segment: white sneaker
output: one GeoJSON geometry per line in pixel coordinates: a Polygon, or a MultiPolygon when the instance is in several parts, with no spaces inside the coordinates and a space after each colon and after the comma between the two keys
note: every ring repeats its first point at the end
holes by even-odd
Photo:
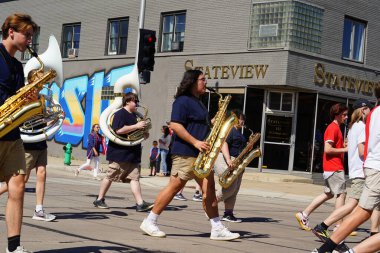
{"type": "Polygon", "coordinates": [[[25,250],[23,246],[19,246],[16,248],[17,249],[11,252],[8,250],[8,246],[6,249],[6,253],[34,253],[31,251],[27,251],[26,248],[25,250]]]}
{"type": "Polygon", "coordinates": [[[299,212],[295,214],[295,216],[299,224],[300,228],[304,230],[309,231],[311,230],[311,227],[309,225],[309,221],[308,217],[305,217],[302,212],[299,212]]]}
{"type": "Polygon", "coordinates": [[[239,233],[233,233],[229,231],[226,227],[222,226],[220,228],[216,229],[212,229],[211,232],[210,239],[213,240],[221,240],[225,241],[237,239],[241,236],[240,235],[239,233]]]}
{"type": "Polygon", "coordinates": [[[157,224],[146,219],[145,218],[140,226],[140,229],[145,233],[151,236],[156,237],[166,237],[166,234],[158,228],[157,224]]]}
{"type": "Polygon", "coordinates": [[[56,216],[46,212],[43,210],[41,210],[37,212],[35,211],[34,210],[34,214],[32,218],[32,219],[41,221],[45,221],[49,222],[55,220],[56,218],[56,216]]]}

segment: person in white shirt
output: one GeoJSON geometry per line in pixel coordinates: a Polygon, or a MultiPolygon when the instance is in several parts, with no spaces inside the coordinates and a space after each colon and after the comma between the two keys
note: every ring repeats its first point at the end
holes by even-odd
{"type": "Polygon", "coordinates": [[[159,147],[161,160],[160,167],[161,175],[164,176],[168,176],[167,163],[166,159],[169,152],[169,148],[171,140],[171,137],[169,128],[167,126],[163,126],[162,129],[163,134],[159,140],[159,147]]]}

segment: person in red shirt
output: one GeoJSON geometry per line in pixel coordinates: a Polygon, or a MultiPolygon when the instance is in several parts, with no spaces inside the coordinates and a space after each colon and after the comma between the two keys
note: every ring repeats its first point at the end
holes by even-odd
{"type": "Polygon", "coordinates": [[[346,187],[345,182],[343,161],[344,153],[348,151],[347,145],[344,141],[342,133],[340,129],[340,125],[344,124],[347,119],[348,109],[344,104],[336,103],[330,109],[330,118],[333,120],[326,129],[324,136],[323,170],[324,170],[323,176],[325,180],[325,185],[324,192],[315,198],[304,211],[296,213],[295,215],[301,229],[308,231],[312,229],[309,225],[309,215],[322,204],[336,195],[335,208],[338,208],[344,205],[346,193],[346,187]]]}

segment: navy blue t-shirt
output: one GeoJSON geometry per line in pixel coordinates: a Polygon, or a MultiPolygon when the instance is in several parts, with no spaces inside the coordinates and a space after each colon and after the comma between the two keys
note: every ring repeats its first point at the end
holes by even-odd
{"type": "MultiPolygon", "coordinates": [[[[207,109],[200,100],[195,97],[191,96],[184,96],[177,97],[174,102],[172,108],[171,121],[183,125],[186,130],[195,138],[202,141],[206,138],[209,133],[210,129],[210,122],[207,109]]],[[[199,153],[199,150],[189,143],[174,134],[171,152],[174,155],[180,155],[184,156],[197,157],[199,153]]]]}
{"type": "MultiPolygon", "coordinates": [[[[24,141],[24,149],[27,150],[42,150],[47,149],[47,144],[46,140],[43,140],[43,141],[32,143],[25,143],[24,141]]],[[[45,125],[47,124],[41,124],[37,126],[36,125],[35,129],[42,129],[47,126],[45,125]]]]}
{"type": "MultiPolygon", "coordinates": [[[[5,100],[15,94],[17,90],[24,86],[24,76],[22,64],[15,58],[10,55],[6,50],[2,43],[0,43],[0,102],[0,106],[4,104],[5,100]]],[[[0,141],[12,141],[16,140],[20,138],[20,131],[18,127],[16,127],[6,135],[0,139],[0,141]]]]}
{"type": "Polygon", "coordinates": [[[240,130],[237,130],[234,126],[231,131],[226,140],[227,144],[228,144],[230,156],[237,157],[242,151],[245,147],[247,142],[247,140],[240,130]]]}
{"type": "Polygon", "coordinates": [[[47,143],[44,139],[44,141],[42,141],[34,143],[24,143],[24,149],[27,150],[42,150],[47,149],[47,143]]]}
{"type": "MultiPolygon", "coordinates": [[[[108,146],[106,155],[106,159],[111,162],[119,162],[140,163],[141,161],[141,153],[142,151],[141,144],[134,146],[123,146],[115,143],[110,140],[108,146]]],[[[133,113],[129,113],[126,109],[122,108],[115,113],[113,119],[112,124],[112,128],[115,132],[119,129],[126,125],[133,125],[137,123],[137,116],[133,113]]],[[[128,135],[119,135],[125,137],[128,135]]]]}

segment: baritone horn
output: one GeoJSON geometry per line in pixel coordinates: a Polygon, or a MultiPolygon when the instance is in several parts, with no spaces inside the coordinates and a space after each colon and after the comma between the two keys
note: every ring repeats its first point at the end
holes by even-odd
{"type": "Polygon", "coordinates": [[[220,173],[221,174],[219,178],[219,183],[223,188],[227,188],[231,186],[231,185],[245,169],[252,160],[256,158],[261,156],[261,152],[260,148],[253,149],[254,145],[261,137],[260,133],[253,133],[253,130],[248,129],[251,133],[251,134],[245,147],[239,155],[239,156],[232,160],[232,166],[231,170],[227,167],[224,172],[220,173]]]}
{"type": "MultiPolygon", "coordinates": [[[[60,104],[53,99],[51,87],[53,83],[51,83],[43,88],[45,92],[40,94],[43,107],[41,113],[34,115],[23,123],[20,127],[21,135],[22,140],[26,143],[30,143],[37,142],[49,139],[51,137],[61,128],[65,115],[60,104]]],[[[52,34],[49,39],[48,49],[45,52],[38,56],[32,49],[28,47],[29,51],[33,57],[25,64],[24,71],[25,80],[31,79],[31,83],[38,79],[41,75],[50,69],[56,72],[55,82],[60,89],[62,87],[63,79],[63,70],[62,59],[59,45],[55,37],[52,34]]]]}
{"type": "Polygon", "coordinates": [[[139,144],[145,139],[145,135],[151,127],[151,120],[147,117],[148,111],[145,107],[139,106],[144,109],[145,113],[143,114],[136,112],[136,114],[138,117],[137,121],[147,121],[147,126],[143,129],[139,129],[132,132],[128,133],[126,137],[118,135],[112,128],[112,122],[114,114],[119,110],[123,108],[122,102],[122,98],[124,94],[124,90],[127,88],[132,88],[134,92],[138,95],[140,88],[139,76],[137,66],[135,63],[131,72],[119,78],[114,85],[114,100],[111,105],[106,108],[101,114],[99,121],[99,124],[103,134],[111,141],[117,144],[124,146],[134,146],[139,144]]]}

